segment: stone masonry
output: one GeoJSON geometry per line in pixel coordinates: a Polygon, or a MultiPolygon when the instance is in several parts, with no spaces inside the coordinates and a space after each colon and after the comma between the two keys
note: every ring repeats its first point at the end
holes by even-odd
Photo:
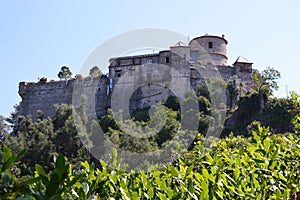
{"type": "Polygon", "coordinates": [[[45,116],[53,116],[55,113],[54,104],[68,104],[79,105],[82,95],[87,96],[87,112],[88,116],[105,114],[108,108],[112,106],[115,108],[132,110],[147,107],[161,101],[165,101],[169,95],[175,95],[181,97],[184,95],[183,91],[194,89],[198,84],[211,78],[222,79],[226,81],[235,76],[241,81],[243,85],[251,85],[252,81],[252,62],[240,56],[232,66],[227,64],[227,41],[224,36],[204,35],[191,40],[188,45],[179,42],[167,49],[157,53],[140,55],[111,58],[110,62],[108,75],[103,75],[99,78],[86,78],[56,81],[32,83],[21,82],[19,85],[19,94],[22,98],[20,105],[20,115],[31,115],[34,121],[37,116],[37,110],[42,110],[45,116]]]}

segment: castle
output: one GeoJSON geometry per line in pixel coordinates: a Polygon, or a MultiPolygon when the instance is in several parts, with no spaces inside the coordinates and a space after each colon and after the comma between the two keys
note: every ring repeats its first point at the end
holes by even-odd
{"type": "Polygon", "coordinates": [[[37,117],[37,110],[42,110],[45,116],[53,116],[55,113],[54,104],[64,104],[62,103],[79,105],[81,95],[87,96],[87,114],[100,116],[105,114],[108,108],[113,107],[117,107],[121,108],[128,107],[129,110],[146,107],[154,104],[160,101],[166,101],[169,95],[183,96],[182,92],[191,89],[195,89],[198,84],[210,78],[221,79],[227,81],[234,76],[238,78],[243,85],[250,85],[252,80],[252,62],[240,56],[232,65],[227,65],[227,41],[224,36],[207,35],[194,38],[187,45],[182,42],[177,43],[166,50],[160,51],[156,53],[140,55],[110,58],[109,73],[97,78],[90,77],[56,81],[42,81],[35,83],[21,82],[19,85],[19,94],[22,99],[20,106],[20,115],[31,115],[34,121],[37,117]]]}

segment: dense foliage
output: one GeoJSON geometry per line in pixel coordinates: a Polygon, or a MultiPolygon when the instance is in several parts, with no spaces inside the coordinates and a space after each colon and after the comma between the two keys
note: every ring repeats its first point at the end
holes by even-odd
{"type": "Polygon", "coordinates": [[[4,135],[1,143],[10,147],[13,152],[16,153],[22,151],[23,149],[27,149],[27,154],[21,158],[21,162],[17,166],[17,175],[22,175],[33,174],[35,168],[35,164],[39,164],[43,166],[46,171],[52,170],[54,166],[53,159],[53,155],[62,154],[68,157],[72,163],[78,163],[88,158],[89,154],[83,146],[78,135],[74,121],[71,106],[65,105],[56,106],[56,115],[52,118],[44,118],[42,112],[39,111],[37,122],[32,122],[31,117],[19,116],[14,126],[14,131],[10,134],[4,135]]]}
{"type": "Polygon", "coordinates": [[[93,197],[100,199],[287,199],[300,189],[299,163],[300,159],[300,139],[296,134],[270,135],[269,129],[259,127],[257,132],[253,132],[253,136],[247,139],[240,137],[230,137],[219,140],[215,139],[198,141],[193,151],[187,152],[174,163],[161,168],[153,167],[146,171],[136,171],[124,172],[124,166],[118,165],[117,152],[113,151],[113,158],[110,165],[100,160],[101,167],[97,168],[85,161],[76,166],[71,165],[62,155],[57,156],[54,170],[46,174],[41,165],[36,164],[34,177],[18,179],[12,173],[13,165],[16,160],[23,156],[24,152],[19,153],[18,155],[12,154],[9,148],[5,146],[2,149],[0,196],[5,199],[14,199],[18,197],[24,199],[86,199],[93,197]]]}
{"type": "MultiPolygon", "coordinates": [[[[276,80],[280,75],[279,71],[269,68],[260,73],[254,71],[254,89],[242,95],[241,85],[234,76],[227,84],[221,80],[215,80],[210,83],[198,85],[195,92],[187,92],[184,100],[171,95],[166,102],[157,104],[164,107],[138,109],[131,113],[132,120],[116,121],[111,110],[104,116],[96,120],[89,121],[85,112],[86,99],[82,98],[82,104],[74,110],[79,116],[73,115],[71,105],[56,105],[56,116],[45,118],[39,110],[37,119],[34,123],[29,116],[18,116],[18,106],[9,119],[0,118],[0,137],[1,143],[0,164],[0,199],[160,199],[296,199],[300,194],[300,96],[292,93],[290,98],[272,98],[272,93],[277,87],[276,80]],[[99,123],[105,135],[116,147],[137,153],[148,152],[158,150],[168,143],[182,142],[182,138],[177,136],[182,132],[189,133],[195,140],[188,150],[182,150],[182,154],[170,158],[166,157],[167,164],[151,166],[145,171],[137,169],[128,171],[116,149],[110,152],[111,158],[104,161],[95,159],[89,151],[96,148],[106,148],[105,143],[94,145],[97,136],[93,131],[99,123]],[[140,135],[143,130],[154,131],[153,127],[148,127],[154,120],[158,120],[155,124],[164,123],[157,133],[145,138],[140,138],[127,133],[128,130],[140,135]],[[227,106],[212,107],[212,98],[221,97],[222,89],[226,89],[228,103],[227,106]],[[222,134],[223,138],[205,137],[209,127],[212,123],[214,127],[211,131],[223,130],[222,134]],[[86,127],[86,135],[82,136],[75,124],[77,116],[86,127]],[[218,118],[225,109],[227,113],[224,128],[218,118]],[[188,128],[195,123],[199,123],[197,136],[188,128]],[[196,105],[196,109],[189,109],[191,105],[196,105]],[[188,118],[184,124],[179,122],[188,118]],[[215,84],[219,87],[209,88],[215,84]],[[196,121],[190,120],[195,116],[196,121]]],[[[98,76],[98,68],[91,69],[90,76],[98,76]]]]}

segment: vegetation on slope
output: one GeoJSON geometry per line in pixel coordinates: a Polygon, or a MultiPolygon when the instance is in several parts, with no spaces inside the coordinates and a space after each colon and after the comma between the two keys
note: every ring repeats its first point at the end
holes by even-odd
{"type": "Polygon", "coordinates": [[[118,164],[117,152],[113,151],[113,158],[110,164],[100,161],[101,167],[97,168],[86,161],[74,166],[61,155],[57,156],[54,170],[46,173],[41,165],[35,164],[35,177],[28,177],[16,178],[13,172],[13,163],[25,153],[23,151],[17,155],[12,154],[9,148],[4,146],[2,151],[0,196],[4,199],[14,199],[18,197],[24,199],[87,199],[94,197],[101,199],[286,199],[299,190],[300,184],[299,168],[300,156],[300,139],[296,134],[270,135],[269,129],[260,127],[257,132],[253,132],[253,136],[247,139],[239,136],[220,139],[198,141],[193,150],[185,153],[175,163],[160,167],[153,167],[146,171],[136,171],[124,172],[125,167],[118,164]]]}
{"type": "MultiPolygon", "coordinates": [[[[136,152],[147,152],[159,149],[171,141],[175,143],[181,139],[176,138],[177,131],[190,131],[179,123],[184,116],[179,105],[180,100],[173,95],[165,102],[166,110],[166,116],[158,111],[159,118],[166,119],[166,123],[158,134],[145,139],[138,139],[123,132],[115,122],[111,111],[106,115],[96,121],[88,121],[84,112],[84,98],[82,106],[78,110],[87,128],[88,133],[83,145],[77,129],[71,107],[67,105],[56,106],[56,116],[46,119],[41,111],[36,122],[32,122],[30,117],[18,116],[18,107],[8,120],[11,127],[0,117],[1,154],[0,169],[0,199],[88,199],[92,198],[105,199],[288,199],[295,199],[299,194],[300,180],[299,176],[300,170],[300,97],[293,93],[289,99],[277,98],[272,98],[271,94],[276,87],[276,79],[281,75],[272,69],[268,69],[260,74],[254,73],[256,88],[239,98],[239,84],[233,79],[226,85],[220,81],[228,91],[234,92],[229,95],[230,102],[222,138],[205,137],[210,123],[216,121],[212,116],[220,111],[212,108],[210,96],[207,86],[203,84],[197,87],[196,96],[192,93],[187,94],[183,102],[197,100],[199,107],[198,118],[199,122],[198,131],[203,133],[196,136],[193,145],[179,156],[172,159],[165,158],[171,162],[162,166],[150,166],[146,171],[137,169],[128,171],[120,160],[117,150],[113,150],[111,159],[106,162],[95,159],[89,150],[100,147],[93,144],[95,136],[92,132],[95,124],[100,124],[107,138],[120,148],[136,152]]],[[[151,123],[151,119],[148,108],[141,110],[137,110],[130,114],[136,120],[126,124],[128,129],[135,123],[143,127],[151,123]]],[[[195,111],[187,111],[188,115],[195,111]]],[[[101,147],[106,148],[104,143],[101,147]]]]}

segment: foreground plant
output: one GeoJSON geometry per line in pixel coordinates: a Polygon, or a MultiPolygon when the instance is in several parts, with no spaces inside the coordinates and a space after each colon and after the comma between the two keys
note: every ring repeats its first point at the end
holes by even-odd
{"type": "Polygon", "coordinates": [[[42,166],[36,164],[34,177],[28,177],[16,178],[12,171],[13,164],[25,154],[25,150],[16,155],[12,154],[9,148],[5,146],[2,149],[1,177],[0,194],[2,199],[89,199],[93,198],[106,199],[289,199],[297,199],[297,193],[300,189],[300,139],[296,134],[272,135],[268,128],[259,127],[257,132],[253,131],[251,138],[236,137],[232,136],[224,139],[212,139],[197,142],[193,150],[185,153],[175,163],[167,165],[162,168],[154,167],[146,171],[135,171],[125,172],[124,168],[118,164],[117,151],[114,150],[112,165],[100,161],[101,168],[95,168],[93,164],[83,162],[78,166],[73,166],[61,155],[57,156],[54,170],[46,174],[42,166]]]}

